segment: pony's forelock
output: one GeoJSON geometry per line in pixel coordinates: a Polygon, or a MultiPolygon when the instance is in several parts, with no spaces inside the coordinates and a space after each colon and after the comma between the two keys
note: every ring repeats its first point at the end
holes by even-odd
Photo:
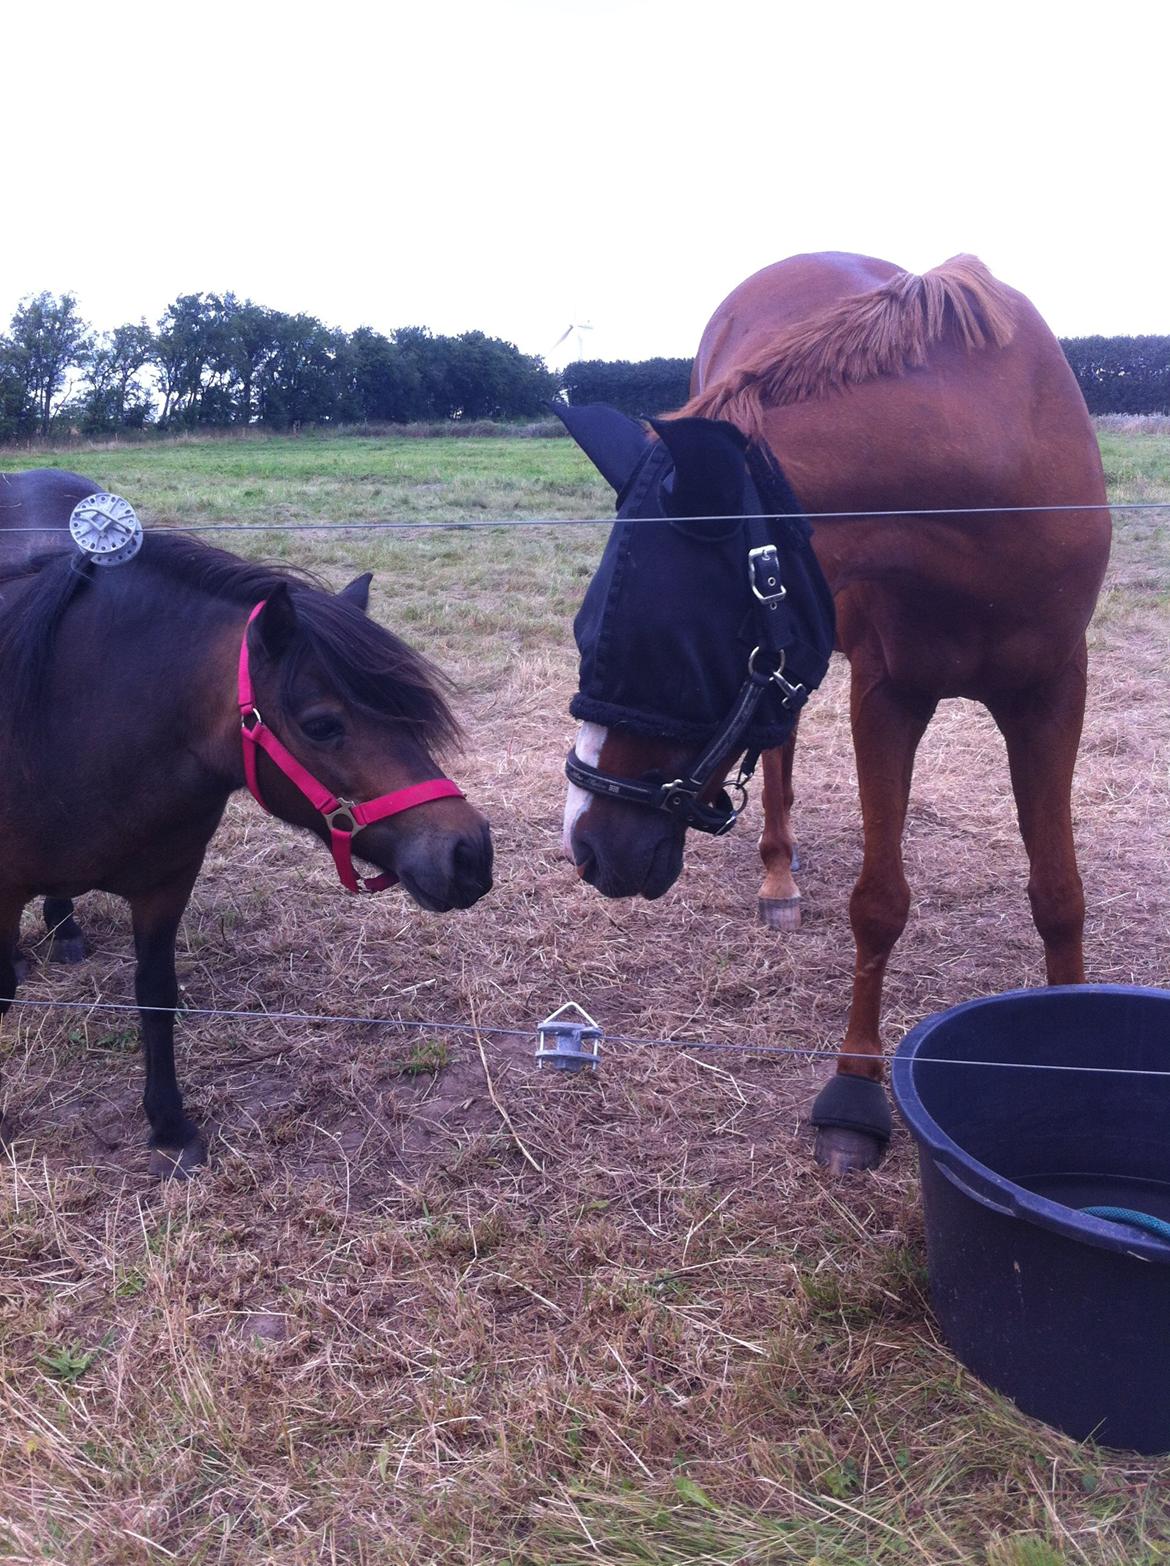
{"type": "Polygon", "coordinates": [[[373,718],[404,724],[414,729],[421,740],[442,753],[460,745],[463,734],[448,702],[453,682],[421,654],[348,601],[320,591],[294,588],[292,595],[299,630],[281,662],[280,700],[285,707],[291,699],[295,682],[305,660],[311,658],[346,704],[373,718]]]}

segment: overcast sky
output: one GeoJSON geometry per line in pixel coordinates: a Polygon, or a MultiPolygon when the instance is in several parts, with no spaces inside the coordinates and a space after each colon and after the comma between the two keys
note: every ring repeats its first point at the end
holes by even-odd
{"type": "Polygon", "coordinates": [[[787,254],[822,249],[859,250],[920,271],[965,249],[1033,298],[1058,334],[1170,332],[1166,65],[1170,6],[1132,1],[1106,9],[1042,3],[763,4],[761,0],[492,0],[302,6],[206,0],[195,6],[66,4],[5,10],[0,26],[4,168],[0,215],[0,328],[30,291],[75,292],[84,315],[99,328],[158,314],[180,291],[227,291],[348,329],[422,324],[442,333],[478,328],[560,363],[582,347],[586,357],[690,356],[717,302],[749,273],[787,254]],[[592,323],[551,353],[566,326],[592,323]]]}

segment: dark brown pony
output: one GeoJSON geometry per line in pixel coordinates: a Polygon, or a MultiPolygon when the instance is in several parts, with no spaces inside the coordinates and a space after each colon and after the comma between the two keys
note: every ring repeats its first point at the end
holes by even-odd
{"type": "MultiPolygon", "coordinates": [[[[907,918],[910,898],[900,845],[916,748],[940,699],[965,696],[986,705],[1005,738],[1020,827],[1030,862],[1029,894],[1051,984],[1082,981],[1083,894],[1074,849],[1069,796],[1086,695],[1086,631],[1107,561],[1111,534],[1099,452],[1079,389],[1057,342],[1030,303],[970,257],[958,257],[919,277],[871,258],[829,253],[791,258],[750,277],[719,307],[702,337],[685,419],[727,421],[772,451],[807,512],[863,513],[814,521],[813,549],[835,597],[838,646],[851,666],[851,714],[864,828],[864,863],[849,905],[857,955],[852,1001],[837,1077],[817,1101],[817,1158],[837,1170],[871,1166],[881,1158],[889,1115],[864,1085],[881,1083],[880,1004],[886,962],[907,918]]],[[[632,862],[654,867],[654,896],[679,872],[682,834],[674,823],[614,799],[571,796],[567,844],[586,876],[611,894],[643,890],[622,870],[632,862]]],[[[791,826],[793,737],[782,750],[765,753],[762,916],[782,928],[799,922],[791,826]]],[[[591,724],[584,743],[600,770],[616,775],[672,774],[686,752],[633,734],[591,724]]]]}
{"type": "MultiPolygon", "coordinates": [[[[148,532],[138,557],[123,565],[97,570],[74,549],[66,529],[73,506],[99,487],[74,474],[43,470],[0,478],[0,1011],[14,997],[16,944],[22,908],[41,894],[55,957],[76,962],[84,952],[70,899],[93,888],[126,898],[133,922],[146,1075],[145,1101],[156,1172],[186,1171],[204,1159],[202,1140],[184,1111],[174,1069],[175,941],[178,924],[229,795],[245,783],[236,666],[250,613],[262,600],[266,606],[246,631],[257,707],[297,760],[339,798],[363,801],[442,775],[429,753],[458,737],[436,670],[365,614],[368,576],[336,595],[291,571],[255,564],[177,534],[148,532]]],[[[365,826],[354,838],[355,852],[390,874],[425,908],[438,911],[474,904],[491,886],[491,844],[486,820],[461,797],[446,797],[365,826]]],[[[272,812],[330,841],[323,817],[264,754],[257,775],[272,812]]]]}

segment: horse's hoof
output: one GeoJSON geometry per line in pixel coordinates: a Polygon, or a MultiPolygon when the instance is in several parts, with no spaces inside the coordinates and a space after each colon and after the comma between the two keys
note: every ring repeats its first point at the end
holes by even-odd
{"type": "Polygon", "coordinates": [[[64,937],[57,934],[51,938],[48,949],[48,956],[50,961],[63,964],[78,964],[84,961],[87,955],[87,949],[83,936],[64,937]]]}
{"type": "Polygon", "coordinates": [[[758,917],[760,922],[771,928],[779,930],[794,930],[799,928],[801,923],[801,898],[799,893],[795,896],[781,899],[760,897],[758,901],[758,917]]]}
{"type": "Polygon", "coordinates": [[[149,1163],[149,1171],[152,1176],[161,1179],[186,1179],[207,1162],[206,1149],[200,1137],[194,1137],[180,1148],[158,1147],[152,1148],[149,1163]]]}
{"type": "Polygon", "coordinates": [[[880,1166],[887,1142],[865,1132],[841,1127],[822,1127],[817,1129],[814,1154],[817,1164],[827,1168],[831,1174],[839,1176],[854,1171],[874,1169],[880,1166]]]}

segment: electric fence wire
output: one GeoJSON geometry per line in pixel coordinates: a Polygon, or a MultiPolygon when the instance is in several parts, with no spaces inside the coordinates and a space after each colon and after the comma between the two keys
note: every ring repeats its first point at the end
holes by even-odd
{"type": "MultiPolygon", "coordinates": [[[[421,1018],[417,1019],[188,1006],[180,1003],[178,1007],[148,1006],[98,1000],[68,1000],[17,997],[4,1004],[43,1010],[61,1009],[93,1013],[174,1012],[179,1020],[196,1017],[223,1018],[261,1022],[291,1022],[304,1025],[341,1025],[396,1029],[404,1032],[467,1033],[483,1037],[534,1039],[540,1025],[534,1023],[522,1028],[482,1024],[474,1020],[421,1018]]],[[[872,1063],[876,1057],[871,1053],[845,1051],[829,1046],[759,1045],[610,1033],[602,1029],[602,1043],[636,1049],[653,1048],[803,1060],[858,1060],[872,1063]]],[[[919,1066],[950,1066],[1149,1078],[1170,1078],[1170,1071],[1106,1066],[1066,1065],[1032,1062],[919,1057],[919,1066]]]]}
{"type": "MultiPolygon", "coordinates": [[[[343,522],[290,522],[188,523],[159,526],[150,531],[196,534],[215,533],[330,532],[405,532],[413,534],[507,528],[607,526],[614,524],[614,515],[603,517],[522,517],[427,521],[382,520],[343,522]]],[[[938,517],[1022,514],[1046,512],[1137,512],[1170,510],[1170,502],[1148,502],[1073,504],[805,512],[799,514],[809,521],[899,517],[938,517]]],[[[748,514],[738,513],[682,517],[633,519],[648,525],[666,520],[676,523],[700,523],[746,520],[771,520],[773,513],[748,514]]],[[[44,525],[5,528],[5,534],[61,533],[60,525],[44,525]]]]}

